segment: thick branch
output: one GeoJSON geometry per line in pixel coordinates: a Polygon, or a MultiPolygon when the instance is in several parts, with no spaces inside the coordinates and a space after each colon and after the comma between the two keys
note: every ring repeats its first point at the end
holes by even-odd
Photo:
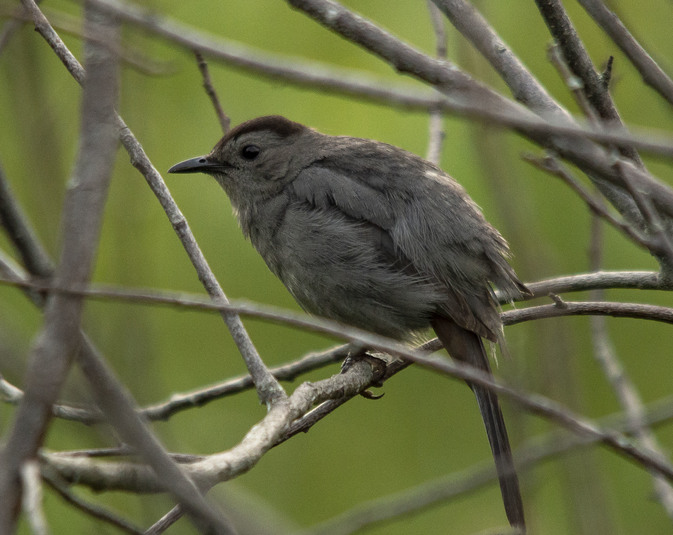
{"type": "MultiPolygon", "coordinates": [[[[80,150],[65,200],[62,219],[63,243],[60,261],[55,273],[55,280],[59,286],[87,285],[97,246],[99,230],[116,148],[116,137],[113,124],[117,82],[116,58],[110,55],[107,48],[88,42],[86,46],[89,73],[84,81],[80,150]]],[[[51,408],[59,393],[79,344],[79,327],[83,301],[80,297],[62,294],[52,296],[47,302],[43,328],[30,355],[26,377],[25,395],[15,415],[15,420],[0,461],[0,533],[11,533],[15,522],[16,504],[21,495],[18,478],[23,463],[35,457],[44,437],[51,415],[51,408]]],[[[114,23],[99,27],[111,42],[116,42],[118,29],[114,23]]],[[[88,25],[99,17],[90,7],[85,13],[88,25]]]]}

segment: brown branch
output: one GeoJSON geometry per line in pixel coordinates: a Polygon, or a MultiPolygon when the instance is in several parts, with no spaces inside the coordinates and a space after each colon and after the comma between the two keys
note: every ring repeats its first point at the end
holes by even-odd
{"type": "Polygon", "coordinates": [[[601,271],[601,272],[573,275],[526,283],[527,286],[532,293],[530,299],[561,293],[583,291],[595,289],[618,289],[661,290],[672,290],[670,284],[663,280],[657,272],[651,271],[601,271]]]}

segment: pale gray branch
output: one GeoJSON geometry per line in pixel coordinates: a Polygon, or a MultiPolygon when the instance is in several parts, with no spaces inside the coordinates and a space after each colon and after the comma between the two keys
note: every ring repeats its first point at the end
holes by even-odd
{"type": "MultiPolygon", "coordinates": [[[[113,122],[117,91],[117,60],[106,49],[88,41],[85,46],[89,73],[84,83],[79,153],[65,199],[62,216],[63,242],[60,259],[54,277],[59,286],[87,285],[97,248],[99,231],[116,149],[116,139],[113,122]]],[[[16,412],[14,422],[0,459],[0,533],[11,533],[16,520],[17,501],[22,495],[17,483],[19,471],[26,461],[35,457],[43,439],[51,414],[51,407],[57,398],[79,344],[79,327],[83,301],[79,296],[53,295],[47,302],[43,326],[29,358],[24,397],[16,412]]],[[[108,40],[115,42],[118,36],[117,24],[111,23],[105,26],[108,40]]],[[[86,9],[84,15],[88,22],[99,16],[93,9],[86,9]]],[[[31,0],[24,0],[24,6],[29,10],[38,8],[31,0]]]]}

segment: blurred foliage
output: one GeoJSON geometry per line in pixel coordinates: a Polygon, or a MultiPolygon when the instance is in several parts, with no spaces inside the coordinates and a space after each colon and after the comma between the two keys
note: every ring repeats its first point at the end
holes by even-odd
{"type": "MultiPolygon", "coordinates": [[[[270,452],[251,472],[212,491],[217,500],[264,520],[271,534],[279,526],[310,526],[363,502],[491,459],[476,405],[467,387],[413,368],[385,385],[385,397],[376,403],[356,398],[313,429],[270,452]]],[[[563,184],[520,161],[521,151],[541,152],[513,134],[447,116],[442,166],[460,181],[510,242],[517,271],[525,281],[587,271],[591,218],[585,206],[563,184]]],[[[77,149],[80,89],[29,23],[16,32],[0,56],[0,159],[15,194],[51,255],[58,256],[61,202],[77,149]]],[[[95,301],[86,306],[85,329],[141,405],[165,399],[171,395],[243,373],[244,367],[219,316],[132,304],[95,301]]],[[[521,474],[531,532],[553,535],[569,533],[670,534],[671,521],[652,497],[651,479],[643,470],[606,451],[594,448],[573,452],[521,474]]],[[[161,173],[178,161],[209,151],[221,134],[192,54],[137,28],[124,29],[126,50],[154,64],[162,72],[152,76],[125,65],[122,78],[120,112],[161,173]]],[[[211,77],[233,125],[259,115],[279,113],[328,133],[376,138],[424,155],[428,136],[426,115],[298,87],[211,62],[211,77]]],[[[187,258],[154,196],[120,149],[108,201],[94,281],[125,286],[203,292],[187,258]]],[[[158,11],[202,30],[270,51],[372,72],[396,84],[398,76],[381,61],[329,32],[283,3],[266,0],[189,2],[170,0],[148,3],[158,11]]],[[[613,392],[592,356],[587,317],[543,321],[506,330],[513,359],[501,361],[498,373],[531,391],[542,392],[593,418],[620,410],[613,392]]],[[[228,296],[294,309],[299,308],[238,231],[225,195],[205,176],[179,175],[165,178],[228,296]]],[[[182,413],[154,427],[172,452],[209,453],[232,447],[265,412],[252,392],[182,413]]],[[[625,58],[574,2],[567,7],[598,66],[615,55],[613,92],[622,115],[629,124],[673,130],[672,112],[643,82],[625,58]]],[[[615,318],[607,321],[617,352],[646,402],[671,393],[670,326],[615,318]]],[[[480,8],[508,43],[557,99],[576,113],[576,106],[545,54],[550,38],[532,2],[479,2],[480,8]]],[[[458,500],[368,531],[373,534],[472,533],[506,524],[496,484],[458,500]]],[[[20,386],[26,355],[42,320],[18,289],[0,287],[0,373],[20,386]]],[[[434,38],[424,1],[351,0],[345,3],[418,48],[433,54],[434,38]]],[[[673,62],[670,1],[652,0],[646,3],[611,2],[666,69],[673,62]]],[[[246,324],[265,361],[274,366],[335,343],[331,339],[249,319],[246,324]]],[[[77,488],[76,493],[112,506],[142,525],[150,524],[170,507],[169,500],[161,496],[140,498],[114,493],[99,497],[77,488]]],[[[55,420],[45,443],[50,448],[85,448],[115,444],[109,431],[55,420]]],[[[605,229],[604,264],[605,269],[657,269],[652,258],[611,229],[605,229]]],[[[54,533],[90,533],[101,528],[48,491],[45,509],[54,533]]],[[[505,93],[505,87],[455,30],[448,26],[449,58],[505,93]]],[[[504,401],[514,444],[552,428],[504,401]]],[[[608,298],[670,305],[670,295],[610,290],[608,298]]],[[[85,381],[74,371],[63,399],[82,402],[89,398],[85,381]]],[[[56,0],[43,3],[47,14],[80,14],[78,4],[56,0]]],[[[670,183],[670,161],[647,161],[653,171],[670,183]]],[[[6,431],[12,418],[12,408],[0,405],[0,432],[6,431]]],[[[673,428],[669,425],[656,432],[664,447],[671,450],[673,428]]],[[[194,533],[190,524],[182,519],[169,533],[194,533]]],[[[78,57],[82,46],[77,36],[63,36],[78,57]]],[[[335,366],[300,379],[323,378],[339,369],[335,366]]],[[[16,2],[0,2],[4,15],[15,9],[16,2]]],[[[2,251],[13,252],[4,236],[0,237],[2,251]]]]}

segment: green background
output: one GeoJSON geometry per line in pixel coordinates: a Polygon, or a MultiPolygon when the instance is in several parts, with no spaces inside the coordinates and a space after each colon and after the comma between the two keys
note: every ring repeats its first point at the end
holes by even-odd
{"type": "MultiPolygon", "coordinates": [[[[385,384],[383,400],[354,399],[310,431],[269,452],[253,470],[234,481],[220,485],[210,494],[230,507],[249,513],[272,534],[316,524],[361,503],[491,460],[473,395],[463,384],[412,368],[385,384]]],[[[441,165],[464,185],[492,223],[507,237],[514,253],[513,264],[524,282],[588,271],[591,216],[585,206],[565,185],[522,162],[520,153],[541,151],[513,134],[447,116],[441,165]]],[[[15,194],[50,253],[57,258],[62,199],[78,148],[80,89],[30,24],[23,26],[0,55],[0,160],[15,194]]],[[[141,405],[243,373],[245,368],[219,316],[125,303],[91,301],[86,306],[84,327],[141,405]]],[[[670,534],[671,522],[653,496],[650,476],[641,468],[607,450],[592,448],[575,451],[520,474],[531,533],[670,534]]],[[[124,65],[119,111],[161,173],[180,160],[208,152],[221,133],[192,54],[136,28],[124,27],[124,43],[130,53],[152,62],[162,72],[154,76],[124,65]]],[[[425,155],[428,137],[428,115],[298,87],[211,62],[211,77],[233,125],[260,115],[281,114],[327,133],[373,138],[425,155]]],[[[93,281],[125,286],[203,292],[187,257],[154,196],[120,148],[109,195],[93,281]]],[[[394,84],[411,82],[366,52],[336,36],[280,1],[183,1],[152,2],[154,9],[206,32],[272,52],[368,71],[394,84]]],[[[501,359],[497,373],[527,390],[543,393],[594,419],[620,410],[615,395],[593,357],[587,318],[564,318],[511,327],[506,332],[513,360],[501,359]]],[[[296,310],[297,305],[238,231],[226,197],[214,181],[203,175],[164,176],[227,295],[296,310]]],[[[153,426],[170,451],[205,454],[233,447],[265,411],[252,391],[179,414],[153,426]]],[[[647,403],[671,394],[670,326],[616,318],[607,322],[617,353],[647,403]]],[[[598,66],[615,55],[613,94],[626,123],[669,130],[673,124],[670,106],[643,84],[637,72],[574,2],[567,2],[570,13],[598,66]]],[[[532,1],[480,2],[480,6],[499,33],[557,99],[576,113],[577,107],[545,55],[550,37],[532,1]]],[[[485,532],[506,522],[496,484],[456,500],[368,531],[377,534],[485,532]]],[[[0,373],[20,387],[26,356],[42,318],[17,288],[0,287],[0,373]]],[[[419,49],[434,54],[434,38],[424,1],[363,0],[344,3],[419,49]]],[[[646,3],[615,2],[624,19],[666,69],[673,63],[670,1],[652,0],[646,3]]],[[[248,318],[245,323],[265,362],[276,366],[337,341],[248,318]]],[[[171,506],[163,496],[137,497],[114,493],[96,496],[78,488],[77,493],[122,511],[140,524],[149,525],[171,506]]],[[[115,444],[109,430],[55,421],[45,442],[52,449],[77,449],[115,444]]],[[[604,238],[605,269],[656,269],[655,260],[608,227],[604,238]]],[[[66,506],[58,496],[47,491],[44,504],[53,533],[114,533],[66,506]]],[[[506,88],[452,27],[448,28],[449,58],[506,94],[506,88]]],[[[503,401],[513,443],[518,444],[555,427],[503,401]]],[[[670,305],[669,294],[610,290],[606,298],[670,305]]],[[[74,369],[62,398],[75,402],[88,400],[87,385],[74,369]]],[[[81,14],[77,4],[51,0],[43,5],[54,21],[81,14]]],[[[649,170],[670,183],[670,162],[648,159],[649,170]]],[[[12,420],[13,408],[0,405],[0,432],[5,433],[12,420]]],[[[669,425],[656,430],[663,447],[670,452],[673,428],[669,425]]],[[[81,42],[77,36],[64,35],[68,46],[81,59],[81,42]]],[[[183,519],[168,533],[194,533],[192,526],[183,519]]],[[[320,379],[338,371],[336,365],[300,379],[320,379]]],[[[3,14],[15,8],[15,2],[1,2],[3,14]]],[[[13,252],[3,235],[0,247],[13,252]]]]}

